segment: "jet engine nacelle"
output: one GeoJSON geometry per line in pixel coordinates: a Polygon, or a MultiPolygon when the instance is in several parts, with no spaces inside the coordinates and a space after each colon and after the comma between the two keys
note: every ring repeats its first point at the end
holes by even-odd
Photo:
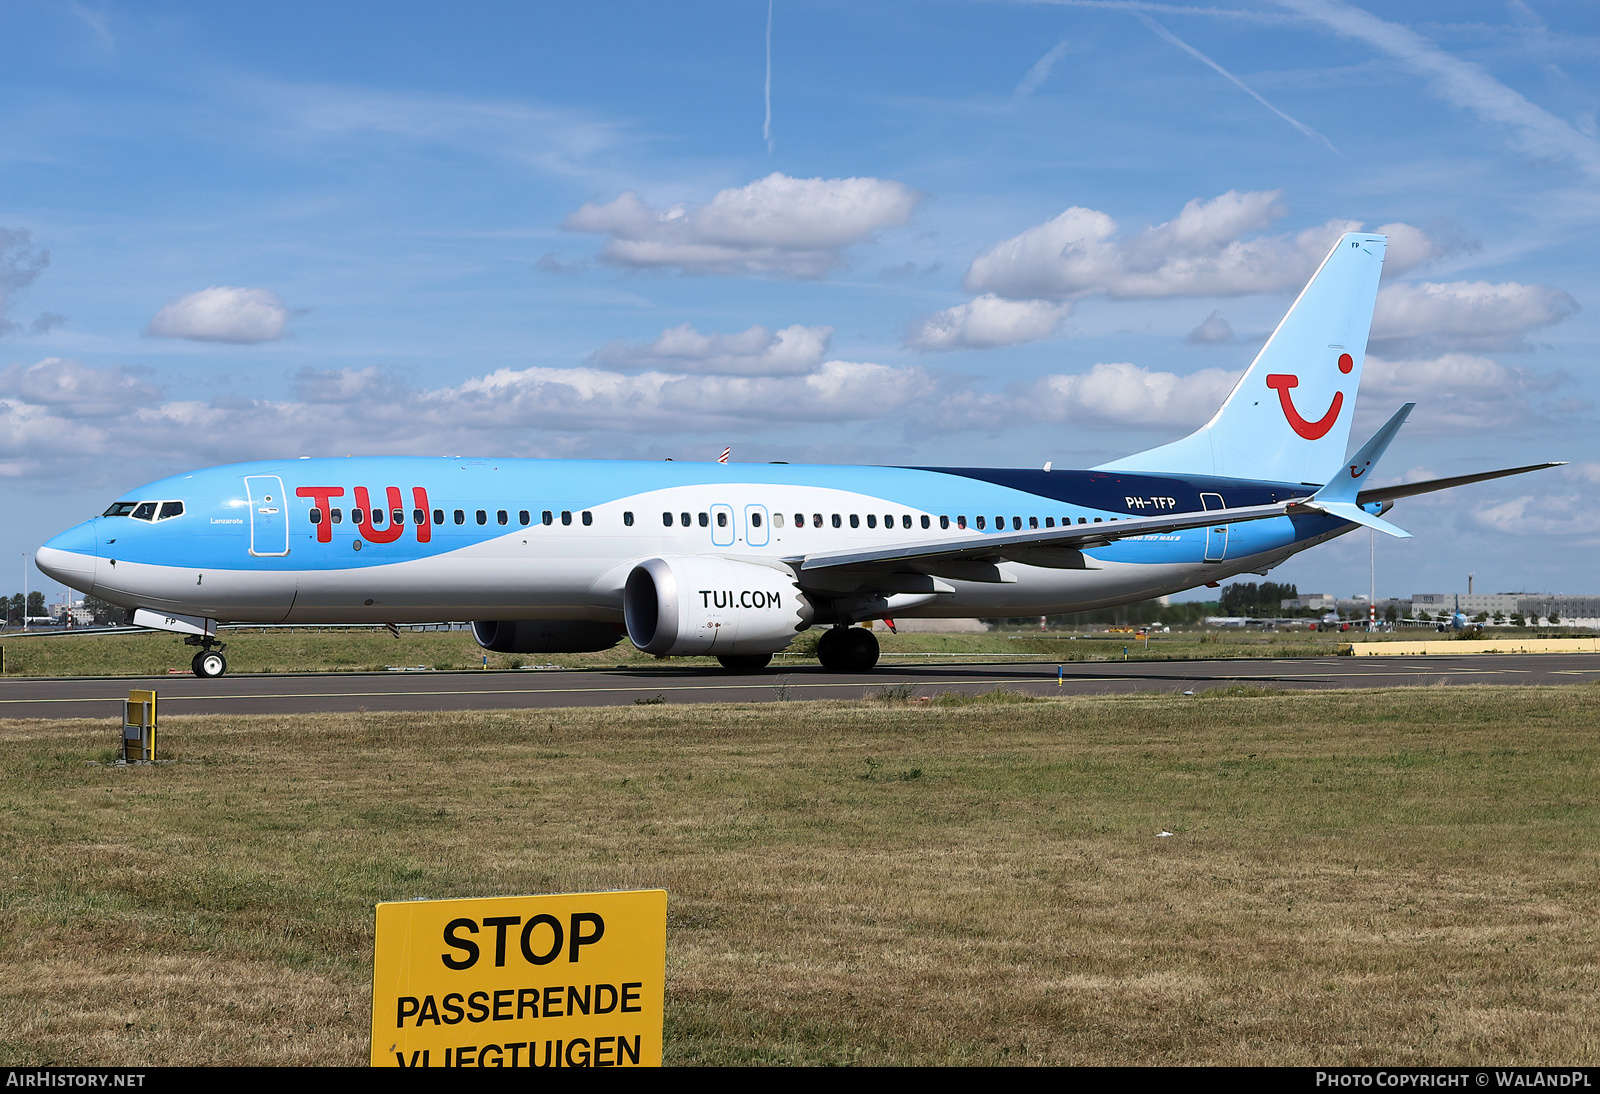
{"type": "Polygon", "coordinates": [[[696,556],[672,556],[649,559],[633,568],[624,589],[624,615],[629,639],[643,652],[659,655],[745,655],[777,652],[811,624],[815,611],[788,571],[753,563],[696,556]]]}
{"type": "Polygon", "coordinates": [[[514,620],[510,621],[473,621],[471,625],[474,639],[484,649],[499,653],[571,653],[600,651],[613,647],[622,638],[616,624],[592,621],[568,621],[514,620]]]}

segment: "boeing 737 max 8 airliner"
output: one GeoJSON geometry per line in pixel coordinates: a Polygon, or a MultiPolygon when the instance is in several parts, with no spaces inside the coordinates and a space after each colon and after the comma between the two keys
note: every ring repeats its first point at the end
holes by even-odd
{"type": "Polygon", "coordinates": [[[625,636],[643,651],[661,655],[711,654],[735,672],[759,669],[805,628],[826,626],[817,655],[830,670],[867,671],[878,661],[877,639],[853,623],[889,616],[1011,616],[1074,612],[1172,593],[1243,572],[1265,573],[1296,553],[1362,526],[1407,536],[1381,517],[1397,498],[1550,466],[1544,464],[1408,485],[1362,489],[1413,404],[1404,405],[1352,458],[1345,457],[1386,238],[1353,232],[1340,239],[1211,422],[1186,438],[1093,469],[1077,471],[435,458],[281,459],[197,471],[145,485],[38,549],[38,568],[66,585],[132,610],[134,623],[187,634],[197,675],[218,676],[227,668],[216,630],[221,622],[354,623],[472,619],[477,642],[492,651],[547,653],[606,649],[625,636]]]}

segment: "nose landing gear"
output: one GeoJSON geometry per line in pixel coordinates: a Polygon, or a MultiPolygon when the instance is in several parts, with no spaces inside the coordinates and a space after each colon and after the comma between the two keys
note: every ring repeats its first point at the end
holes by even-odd
{"type": "Polygon", "coordinates": [[[213,638],[192,635],[185,638],[185,644],[196,645],[204,647],[192,658],[191,667],[194,675],[201,678],[213,678],[222,676],[227,671],[227,663],[222,651],[226,648],[224,644],[218,642],[213,638]]]}

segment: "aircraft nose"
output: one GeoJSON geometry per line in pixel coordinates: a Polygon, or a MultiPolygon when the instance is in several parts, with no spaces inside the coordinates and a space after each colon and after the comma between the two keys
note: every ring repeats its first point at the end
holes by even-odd
{"type": "Polygon", "coordinates": [[[93,584],[97,551],[97,536],[94,521],[87,521],[57,536],[38,548],[35,557],[36,567],[48,576],[66,585],[85,591],[93,584]]]}

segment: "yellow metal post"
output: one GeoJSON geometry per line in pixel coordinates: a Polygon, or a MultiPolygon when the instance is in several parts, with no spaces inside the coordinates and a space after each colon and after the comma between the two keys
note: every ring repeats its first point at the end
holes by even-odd
{"type": "Polygon", "coordinates": [[[125,762],[154,761],[156,757],[156,731],[157,727],[156,708],[157,695],[155,691],[133,690],[126,701],[122,745],[123,758],[125,762]]]}

